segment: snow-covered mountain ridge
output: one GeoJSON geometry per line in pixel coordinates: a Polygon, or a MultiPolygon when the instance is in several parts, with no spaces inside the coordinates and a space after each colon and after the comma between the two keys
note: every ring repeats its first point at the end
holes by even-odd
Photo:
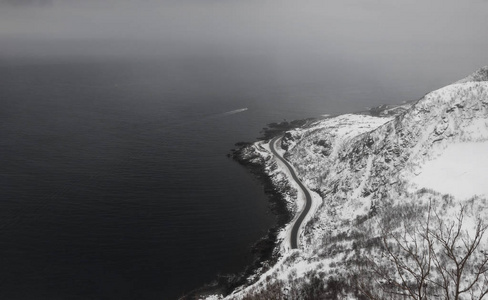
{"type": "MultiPolygon", "coordinates": [[[[358,217],[361,213],[368,212],[376,205],[382,205],[386,202],[393,202],[397,186],[410,183],[422,170],[422,166],[427,162],[439,156],[450,144],[475,142],[480,144],[488,140],[488,81],[454,84],[429,93],[406,111],[372,130],[365,133],[355,130],[352,135],[353,128],[342,128],[343,134],[333,135],[334,131],[326,129],[322,132],[306,129],[297,129],[301,138],[290,150],[288,158],[298,170],[305,183],[312,189],[316,190],[324,197],[324,204],[316,217],[321,217],[321,212],[331,209],[327,202],[333,203],[341,207],[339,214],[345,218],[358,217]],[[336,144],[335,148],[322,147],[326,152],[309,151],[319,144],[336,144]]],[[[305,238],[309,240],[316,240],[318,232],[312,230],[305,238]]],[[[368,124],[377,124],[382,122],[375,121],[368,124]]],[[[469,155],[469,153],[460,153],[460,155],[469,155]]],[[[325,219],[331,219],[325,214],[325,219]]],[[[355,122],[352,126],[359,124],[355,122]]]]}
{"type": "MultiPolygon", "coordinates": [[[[281,143],[285,157],[294,167],[301,181],[322,200],[300,236],[302,249],[289,251],[279,248],[281,257],[276,264],[263,272],[261,276],[227,297],[233,299],[400,299],[450,298],[463,299],[469,296],[480,300],[488,290],[488,256],[479,250],[488,247],[487,238],[481,230],[488,222],[488,172],[488,67],[484,67],[466,78],[428,94],[418,101],[383,117],[352,114],[316,121],[306,126],[286,132],[281,143]],[[457,282],[448,270],[459,268],[455,261],[469,253],[457,282]],[[472,242],[477,242],[476,251],[462,252],[472,242]],[[448,246],[456,250],[449,256],[448,246]]],[[[292,181],[277,165],[264,142],[258,142],[247,149],[249,158],[266,165],[267,174],[279,185],[289,185],[293,191],[292,181]]],[[[292,209],[297,210],[293,204],[295,193],[289,191],[286,195],[292,209]]]]}

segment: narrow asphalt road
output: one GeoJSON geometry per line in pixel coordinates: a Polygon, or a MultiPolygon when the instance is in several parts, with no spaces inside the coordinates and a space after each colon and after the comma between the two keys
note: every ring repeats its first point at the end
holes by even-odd
{"type": "Polygon", "coordinates": [[[299,179],[290,164],[280,155],[278,153],[275,148],[275,144],[277,140],[282,137],[276,137],[271,140],[270,145],[270,149],[274,156],[282,162],[288,169],[293,178],[297,183],[302,190],[306,198],[306,203],[298,218],[297,218],[292,227],[291,234],[291,249],[298,249],[298,241],[299,235],[298,231],[304,219],[309,212],[311,207],[312,199],[310,194],[299,179]]]}

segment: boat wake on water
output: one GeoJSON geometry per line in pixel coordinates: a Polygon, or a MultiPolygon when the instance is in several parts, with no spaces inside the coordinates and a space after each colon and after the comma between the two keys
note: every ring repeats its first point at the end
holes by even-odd
{"type": "Polygon", "coordinates": [[[221,116],[226,116],[235,114],[243,112],[248,110],[248,108],[242,108],[238,109],[226,112],[221,114],[221,116]]]}

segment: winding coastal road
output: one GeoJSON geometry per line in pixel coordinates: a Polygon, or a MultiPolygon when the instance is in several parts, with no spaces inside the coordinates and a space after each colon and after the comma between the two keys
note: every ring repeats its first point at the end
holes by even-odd
{"type": "Polygon", "coordinates": [[[299,217],[295,220],[291,230],[291,236],[290,241],[291,245],[291,249],[298,249],[299,230],[305,217],[306,217],[310,210],[312,202],[312,198],[309,192],[302,183],[297,176],[294,170],[288,162],[276,151],[275,146],[276,141],[282,137],[275,137],[270,141],[269,146],[270,144],[270,149],[274,156],[282,162],[288,169],[294,181],[295,180],[299,187],[303,192],[305,196],[306,200],[305,206],[300,213],[299,217]]]}

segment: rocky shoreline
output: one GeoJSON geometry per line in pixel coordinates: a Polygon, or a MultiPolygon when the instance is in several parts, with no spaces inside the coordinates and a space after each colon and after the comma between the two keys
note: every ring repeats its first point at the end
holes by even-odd
{"type": "MultiPolygon", "coordinates": [[[[488,147],[488,125],[486,121],[487,89],[486,82],[488,66],[463,80],[432,92],[417,101],[409,101],[399,105],[382,105],[359,113],[336,116],[326,120],[306,121],[300,126],[279,130],[291,123],[276,124],[270,133],[265,131],[263,141],[252,143],[238,143],[230,156],[246,167],[263,183],[266,193],[272,195],[271,209],[275,203],[281,206],[290,218],[294,211],[293,189],[269,152],[265,141],[276,135],[285,135],[281,147],[286,150],[286,158],[301,174],[308,187],[327,201],[327,205],[320,206],[303,235],[305,246],[299,251],[287,251],[280,247],[282,236],[280,229],[287,225],[286,218],[257,244],[257,261],[238,277],[229,278],[224,284],[216,283],[215,289],[194,296],[217,300],[229,295],[233,299],[330,299],[339,297],[364,298],[364,292],[381,290],[383,280],[371,282],[371,276],[378,276],[374,266],[378,264],[394,272],[382,278],[390,280],[396,276],[395,269],[388,265],[392,261],[384,258],[393,253],[385,253],[385,249],[392,241],[391,236],[408,229],[397,225],[406,220],[417,225],[430,220],[424,211],[434,202],[443,204],[436,208],[435,214],[454,222],[461,220],[457,214],[459,207],[469,207],[469,211],[460,210],[470,219],[469,224],[486,220],[486,199],[481,196],[469,197],[473,192],[471,184],[463,185],[466,196],[454,196],[448,193],[459,193],[459,186],[436,186],[436,176],[421,177],[422,172],[429,174],[441,170],[452,157],[471,159],[466,164],[481,174],[487,161],[483,155],[488,147]],[[442,160],[441,167],[432,162],[442,160]]],[[[452,179],[452,174],[468,174],[464,163],[448,174],[441,174],[442,181],[452,179]]],[[[488,195],[481,180],[476,187],[479,195],[488,195]]],[[[406,262],[409,254],[395,252],[392,254],[406,262]]],[[[442,270],[434,267],[435,279],[442,270]]],[[[399,292],[407,285],[398,284],[399,292]]],[[[438,293],[432,289],[429,294],[438,293]]]]}
{"type": "MultiPolygon", "coordinates": [[[[243,285],[252,283],[247,280],[251,277],[257,277],[276,262],[279,258],[278,247],[278,233],[282,229],[290,222],[293,217],[293,212],[289,210],[283,196],[283,191],[276,185],[273,182],[266,171],[266,162],[252,147],[253,143],[247,142],[239,142],[235,144],[236,148],[231,150],[227,156],[240,164],[250,171],[263,187],[263,190],[267,197],[270,211],[276,216],[276,223],[273,227],[269,229],[267,235],[258,240],[251,248],[251,252],[254,257],[253,263],[246,267],[244,271],[238,274],[233,274],[225,276],[221,276],[209,284],[192,291],[179,300],[199,299],[215,294],[228,295],[236,288],[243,285]]],[[[291,122],[273,123],[267,125],[269,126],[262,129],[263,136],[257,140],[268,140],[288,130],[302,126],[311,119],[305,120],[296,120],[291,122]]]]}
{"type": "MultiPolygon", "coordinates": [[[[192,291],[179,300],[201,299],[211,295],[219,294],[225,296],[233,292],[237,287],[254,283],[249,278],[257,278],[277,262],[280,257],[279,247],[278,234],[292,219],[294,215],[294,211],[289,208],[288,203],[285,199],[285,196],[288,191],[286,187],[277,185],[272,179],[266,169],[267,164],[264,158],[253,147],[254,143],[248,142],[238,142],[227,156],[240,164],[250,171],[258,181],[262,184],[264,192],[267,196],[270,210],[277,218],[276,225],[269,229],[267,235],[258,240],[251,248],[251,252],[254,257],[253,263],[240,273],[220,276],[211,283],[192,291]]],[[[306,126],[317,118],[308,118],[300,120],[285,121],[278,123],[271,123],[262,129],[262,137],[257,138],[258,141],[267,141],[277,136],[285,134],[287,131],[306,126]]],[[[381,105],[356,114],[383,116],[398,114],[398,110],[403,110],[402,105],[381,105]]],[[[329,118],[334,116],[328,116],[323,118],[329,118]]]]}
{"type": "MultiPolygon", "coordinates": [[[[221,276],[212,283],[192,291],[180,300],[200,299],[210,295],[220,294],[225,296],[233,292],[237,287],[253,283],[248,278],[257,278],[266,271],[269,267],[273,266],[280,257],[279,248],[278,234],[292,219],[295,213],[288,206],[285,196],[287,191],[285,187],[276,185],[266,170],[266,162],[262,156],[253,147],[254,143],[248,142],[238,142],[227,156],[236,161],[250,171],[258,181],[262,184],[264,192],[267,196],[270,210],[276,216],[277,220],[276,225],[269,229],[267,235],[256,242],[251,248],[251,252],[254,256],[254,261],[242,273],[225,276],[221,276]]],[[[271,123],[261,131],[262,136],[256,140],[266,141],[286,132],[306,125],[316,119],[314,118],[307,118],[309,119],[295,120],[289,122],[285,121],[278,123],[271,123]]],[[[384,111],[388,106],[376,107],[361,113],[368,114],[380,113],[379,110],[384,111]]]]}

